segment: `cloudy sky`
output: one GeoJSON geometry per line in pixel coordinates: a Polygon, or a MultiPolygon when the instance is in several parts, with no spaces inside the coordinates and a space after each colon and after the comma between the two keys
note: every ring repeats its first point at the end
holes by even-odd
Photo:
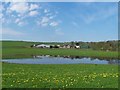
{"type": "Polygon", "coordinates": [[[84,2],[86,3],[80,2],[55,2],[49,2],[51,3],[43,2],[10,2],[3,2],[0,6],[2,12],[0,15],[0,21],[2,21],[2,39],[5,40],[16,40],[45,41],[99,41],[110,40],[114,40],[118,38],[118,9],[117,2],[108,2],[98,2],[84,2]]]}

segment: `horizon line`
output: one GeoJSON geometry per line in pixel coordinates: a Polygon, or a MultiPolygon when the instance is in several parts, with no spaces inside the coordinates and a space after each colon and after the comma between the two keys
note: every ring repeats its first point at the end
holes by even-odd
{"type": "Polygon", "coordinates": [[[67,41],[39,41],[27,40],[0,40],[1,41],[17,41],[30,42],[54,42],[52,43],[56,42],[60,43],[63,42],[101,42],[114,41],[119,41],[120,39],[116,40],[118,39],[114,40],[106,40],[94,41],[81,41],[83,40],[79,41],[78,40],[74,41],[75,40],[67,41]]]}

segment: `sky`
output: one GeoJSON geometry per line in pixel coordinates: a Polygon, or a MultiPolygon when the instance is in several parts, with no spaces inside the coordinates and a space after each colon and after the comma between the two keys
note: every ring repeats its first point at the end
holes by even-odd
{"type": "Polygon", "coordinates": [[[98,41],[117,40],[118,38],[118,3],[116,2],[3,2],[0,6],[2,13],[0,13],[0,20],[2,23],[2,33],[2,40],[14,40],[35,41],[40,41],[51,42],[49,41],[56,42],[77,41],[98,41]]]}

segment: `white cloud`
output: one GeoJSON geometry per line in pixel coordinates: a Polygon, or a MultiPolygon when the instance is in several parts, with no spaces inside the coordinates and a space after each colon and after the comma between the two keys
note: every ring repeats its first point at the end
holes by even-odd
{"type": "Polygon", "coordinates": [[[50,15],[49,19],[53,19],[55,17],[51,16],[50,15]]]}
{"type": "Polygon", "coordinates": [[[48,9],[44,9],[44,13],[48,13],[50,11],[48,9]]]}
{"type": "Polygon", "coordinates": [[[48,17],[41,17],[43,18],[39,21],[37,23],[42,26],[48,26],[48,24],[50,20],[48,17]]]}
{"type": "MultiPolygon", "coordinates": [[[[40,14],[39,13],[40,11],[41,10],[37,10],[41,8],[42,10],[42,12],[40,13],[44,13],[39,15],[41,15],[38,19],[38,17],[34,18],[37,23],[38,24],[42,26],[49,26],[54,27],[58,25],[59,23],[54,21],[57,21],[52,19],[54,19],[55,16],[56,18],[56,14],[53,10],[53,12],[50,11],[50,9],[42,8],[41,7],[40,5],[35,3],[21,2],[10,2],[6,8],[4,9],[6,9],[4,14],[5,14],[5,20],[3,21],[7,20],[5,21],[9,23],[14,23],[18,25],[18,26],[22,26],[28,24],[29,18],[33,17],[40,14]]],[[[4,15],[1,15],[0,13],[0,17],[4,16],[4,15]]],[[[7,4],[2,4],[5,5],[7,4]]]]}
{"type": "Polygon", "coordinates": [[[35,16],[39,14],[38,13],[37,11],[30,11],[29,15],[31,16],[35,16]]]}
{"type": "Polygon", "coordinates": [[[20,19],[18,17],[15,21],[16,23],[20,22],[20,19]]]}
{"type": "Polygon", "coordinates": [[[17,23],[19,24],[18,25],[20,26],[24,26],[26,23],[22,21],[17,23]]]}
{"type": "Polygon", "coordinates": [[[1,3],[0,6],[0,12],[2,10],[3,11],[6,9],[4,7],[1,3]]]}
{"type": "Polygon", "coordinates": [[[2,35],[7,35],[14,36],[18,36],[21,35],[19,36],[23,35],[24,35],[24,34],[18,31],[16,31],[12,29],[7,28],[3,28],[2,31],[2,35]]]}
{"type": "Polygon", "coordinates": [[[18,13],[23,13],[28,12],[29,8],[28,3],[24,2],[17,2],[15,3],[11,3],[9,9],[9,10],[14,11],[18,13]]]}
{"type": "Polygon", "coordinates": [[[18,14],[18,17],[21,17],[21,14],[18,14]]]}
{"type": "Polygon", "coordinates": [[[46,13],[46,16],[51,16],[53,14],[51,13],[46,13]]]}
{"type": "Polygon", "coordinates": [[[52,15],[48,18],[50,19],[54,19],[56,16],[57,15],[52,15]]]}
{"type": "Polygon", "coordinates": [[[41,17],[43,18],[39,21],[37,21],[38,24],[42,26],[49,26],[47,25],[54,27],[58,26],[59,22],[53,21],[48,17],[44,16],[46,17],[41,17]]]}
{"type": "Polygon", "coordinates": [[[19,18],[18,17],[15,21],[16,24],[20,26],[23,26],[27,23],[24,22],[19,18]]]}
{"type": "Polygon", "coordinates": [[[45,23],[49,22],[49,18],[47,17],[43,17],[41,22],[43,23],[47,22],[45,23]]]}
{"type": "Polygon", "coordinates": [[[48,26],[48,23],[41,23],[41,27],[42,25],[43,27],[48,26]]]}
{"type": "Polygon", "coordinates": [[[7,23],[5,19],[6,18],[1,17],[3,18],[0,18],[0,23],[7,23]]]}
{"type": "Polygon", "coordinates": [[[40,7],[36,4],[31,4],[29,10],[34,10],[39,8],[40,7]]]}
{"type": "Polygon", "coordinates": [[[0,13],[0,19],[2,19],[3,15],[4,14],[0,13]]]}
{"type": "Polygon", "coordinates": [[[50,26],[54,26],[52,27],[58,26],[58,22],[53,21],[53,22],[50,23],[50,26]]]}

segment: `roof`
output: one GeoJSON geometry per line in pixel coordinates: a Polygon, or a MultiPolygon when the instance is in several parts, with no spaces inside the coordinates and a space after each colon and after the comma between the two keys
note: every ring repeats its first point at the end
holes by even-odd
{"type": "Polygon", "coordinates": [[[49,47],[51,45],[40,44],[41,45],[36,45],[36,47],[49,47]]]}

